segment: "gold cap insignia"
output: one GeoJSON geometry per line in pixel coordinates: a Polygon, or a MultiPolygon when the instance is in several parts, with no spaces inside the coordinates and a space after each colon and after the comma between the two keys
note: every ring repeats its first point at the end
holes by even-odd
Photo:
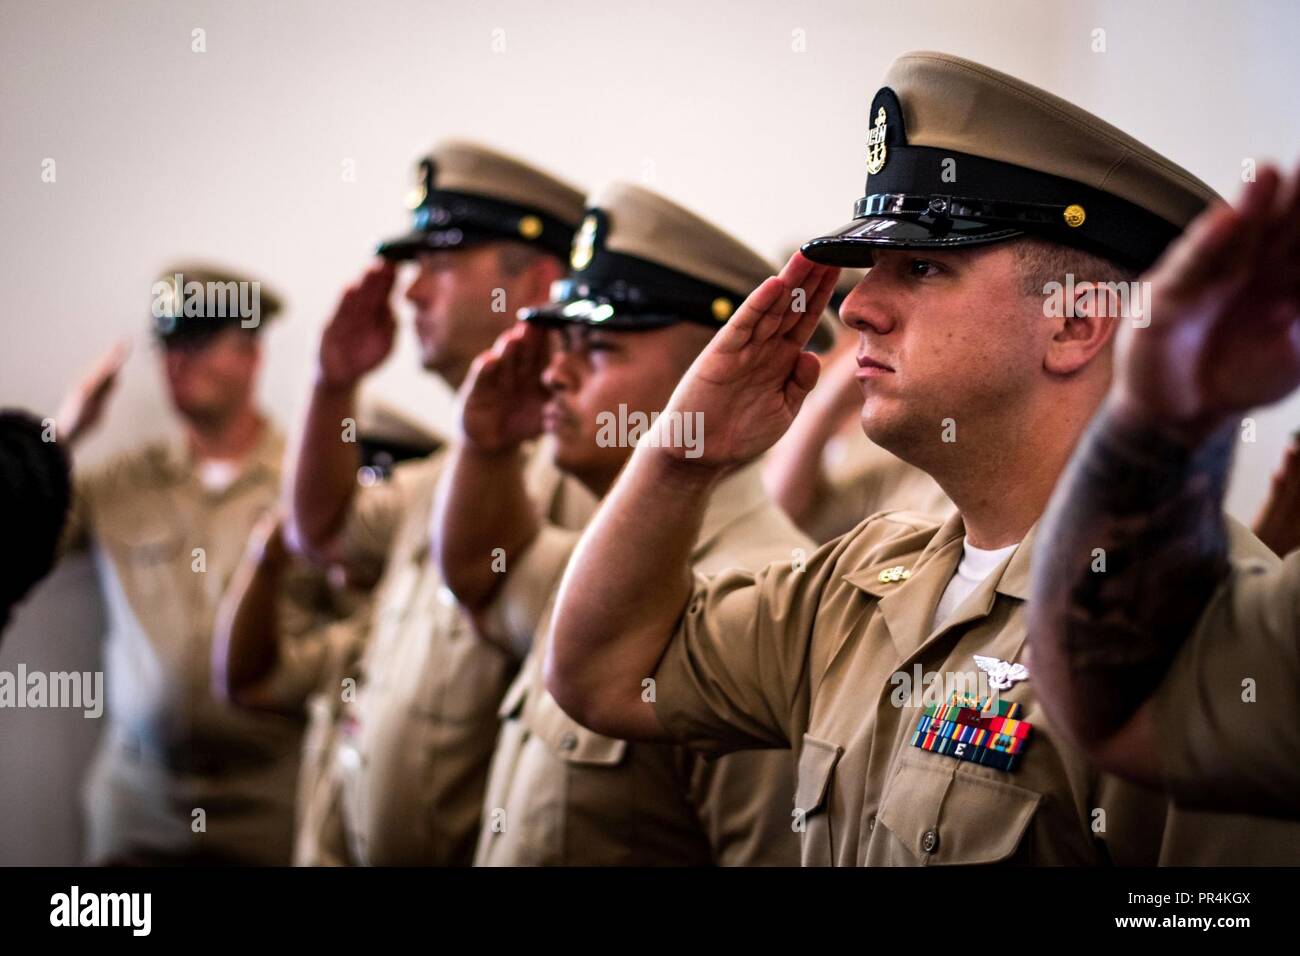
{"type": "Polygon", "coordinates": [[[878,110],[868,137],[869,159],[867,168],[869,175],[878,173],[885,167],[887,160],[887,149],[885,141],[887,130],[887,122],[886,111],[882,105],[878,110]]]}
{"type": "Polygon", "coordinates": [[[733,311],[733,306],[730,300],[725,297],[718,297],[713,300],[711,304],[712,315],[720,322],[725,322],[731,315],[733,311]]]}
{"type": "Polygon", "coordinates": [[[597,218],[589,213],[584,219],[574,239],[571,253],[570,264],[574,270],[582,270],[591,263],[594,253],[594,245],[597,226],[597,218]]]}
{"type": "Polygon", "coordinates": [[[910,570],[903,566],[896,566],[887,569],[879,573],[878,580],[882,583],[895,583],[910,578],[911,573],[910,570]]]}
{"type": "Polygon", "coordinates": [[[1070,204],[1063,212],[1063,217],[1066,225],[1072,228],[1076,228],[1082,225],[1086,218],[1086,214],[1085,210],[1081,205],[1075,204],[1070,204]]]}
{"type": "Polygon", "coordinates": [[[520,235],[527,239],[536,239],[541,233],[543,229],[543,225],[541,221],[538,217],[531,215],[526,215],[518,221],[518,231],[520,235]]]}

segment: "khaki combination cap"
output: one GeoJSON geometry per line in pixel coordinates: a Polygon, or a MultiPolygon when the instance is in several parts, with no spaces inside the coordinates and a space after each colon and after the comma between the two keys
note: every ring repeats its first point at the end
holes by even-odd
{"type": "Polygon", "coordinates": [[[1137,269],[1145,269],[1217,195],[1202,181],[1124,132],[1059,97],[986,66],[943,53],[919,52],[901,56],[890,68],[869,110],[866,194],[856,203],[853,221],[829,234],[806,242],[802,250],[813,261],[842,266],[869,267],[874,248],[937,249],[985,244],[1029,234],[1073,246],[1137,269]]]}
{"type": "Polygon", "coordinates": [[[584,208],[584,194],[571,185],[519,159],[475,143],[455,140],[439,143],[419,162],[416,187],[407,201],[415,216],[412,232],[379,244],[378,254],[394,260],[409,259],[423,252],[467,247],[481,242],[506,239],[535,245],[558,256],[566,257],[584,208]]]}
{"type": "Polygon", "coordinates": [[[743,299],[775,271],[772,264],[733,236],[662,195],[633,183],[615,182],[595,193],[572,246],[569,276],[554,285],[551,304],[520,313],[525,320],[546,323],[574,322],[622,330],[650,329],[688,320],[717,329],[723,325],[743,299]]]}
{"type": "Polygon", "coordinates": [[[152,285],[151,318],[155,334],[165,344],[201,345],[223,329],[234,326],[255,330],[284,309],[284,300],[264,282],[252,276],[223,266],[201,261],[180,261],[169,265],[160,271],[152,285]]]}

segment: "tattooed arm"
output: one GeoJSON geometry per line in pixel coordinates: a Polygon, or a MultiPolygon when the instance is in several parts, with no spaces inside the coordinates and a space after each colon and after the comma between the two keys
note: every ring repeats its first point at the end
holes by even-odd
{"type": "Polygon", "coordinates": [[[1086,434],[1053,497],[1037,537],[1033,590],[1029,608],[1034,672],[1047,713],[1104,768],[1150,784],[1162,782],[1149,700],[1230,571],[1222,506],[1237,421],[1248,409],[1282,399],[1300,383],[1300,291],[1297,285],[1300,202],[1300,174],[1285,179],[1266,167],[1235,208],[1218,204],[1199,217],[1145,279],[1152,284],[1150,326],[1121,329],[1112,393],[1086,434]]]}

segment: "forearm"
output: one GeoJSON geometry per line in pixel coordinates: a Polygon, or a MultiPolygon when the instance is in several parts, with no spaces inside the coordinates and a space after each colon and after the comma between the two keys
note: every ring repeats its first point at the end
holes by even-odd
{"type": "Polygon", "coordinates": [[[318,382],[313,391],[290,478],[288,523],[291,529],[288,539],[293,546],[318,559],[327,551],[343,525],[356,488],[356,474],[360,459],[356,443],[344,441],[345,419],[355,421],[355,387],[330,387],[318,382]]]}
{"type": "Polygon", "coordinates": [[[536,537],[540,527],[536,506],[527,492],[525,481],[525,455],[521,447],[498,452],[484,452],[462,442],[452,450],[437,490],[431,525],[432,550],[445,582],[461,604],[472,612],[486,606],[514,559],[518,557],[536,537]]]}
{"type": "Polygon", "coordinates": [[[242,706],[259,707],[263,703],[258,692],[279,665],[279,601],[282,591],[284,561],[273,558],[268,560],[246,561],[237,571],[219,608],[214,633],[212,674],[214,693],[220,698],[242,706]]]}
{"type": "Polygon", "coordinates": [[[1112,400],[1094,420],[1059,485],[1037,536],[1034,590],[1029,606],[1035,676],[1048,710],[1086,747],[1099,748],[1128,722],[1157,685],[1228,571],[1228,538],[1221,508],[1231,459],[1234,426],[1224,425],[1202,440],[1187,440],[1124,413],[1112,400]]]}
{"type": "Polygon", "coordinates": [[[718,472],[674,458],[660,449],[643,445],[637,451],[585,532],[565,572],[558,597],[546,666],[548,690],[572,717],[600,732],[620,736],[654,736],[656,728],[652,710],[641,705],[644,680],[654,674],[692,592],[691,556],[718,472]]]}

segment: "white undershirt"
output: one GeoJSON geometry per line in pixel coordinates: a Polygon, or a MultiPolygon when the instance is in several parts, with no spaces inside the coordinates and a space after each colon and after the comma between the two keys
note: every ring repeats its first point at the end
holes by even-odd
{"type": "Polygon", "coordinates": [[[225,491],[240,475],[241,463],[236,461],[217,459],[210,459],[200,463],[198,467],[198,475],[200,483],[207,491],[214,494],[225,491]]]}
{"type": "Polygon", "coordinates": [[[963,555],[955,572],[936,607],[931,626],[931,632],[951,617],[963,603],[994,570],[1017,549],[1017,544],[994,550],[987,550],[973,547],[967,539],[963,539],[963,555]]]}

